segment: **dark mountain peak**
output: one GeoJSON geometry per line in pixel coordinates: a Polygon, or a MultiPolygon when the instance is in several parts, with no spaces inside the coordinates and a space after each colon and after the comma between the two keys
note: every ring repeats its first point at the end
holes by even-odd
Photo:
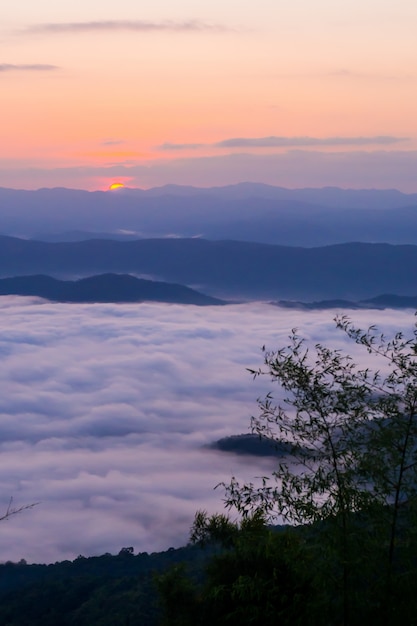
{"type": "Polygon", "coordinates": [[[107,273],[71,281],[60,280],[44,275],[31,275],[0,279],[0,295],[38,296],[52,301],[67,302],[135,302],[150,301],[202,305],[218,305],[226,303],[179,284],[139,279],[131,275],[111,273],[107,273]]]}

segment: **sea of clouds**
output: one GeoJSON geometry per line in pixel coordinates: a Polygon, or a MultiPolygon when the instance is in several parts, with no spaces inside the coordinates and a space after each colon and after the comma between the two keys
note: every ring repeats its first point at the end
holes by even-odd
{"type": "MultiPolygon", "coordinates": [[[[347,350],[364,363],[371,358],[336,329],[333,319],[337,311],[307,312],[281,309],[261,302],[220,307],[201,307],[159,304],[55,304],[32,298],[0,297],[0,514],[5,512],[11,496],[15,507],[38,502],[33,508],[0,523],[0,560],[47,562],[119,551],[123,547],[134,546],[135,552],[156,551],[185,544],[196,510],[223,511],[223,492],[214,486],[235,476],[242,480],[269,473],[274,461],[207,450],[206,445],[227,435],[249,432],[250,416],[257,414],[257,399],[273,388],[266,376],[253,380],[247,369],[262,366],[262,345],[272,350],[286,345],[289,332],[295,326],[313,344],[319,341],[347,350]]],[[[414,328],[414,311],[381,311],[351,311],[351,318],[362,328],[376,322],[385,332],[414,328]]]]}

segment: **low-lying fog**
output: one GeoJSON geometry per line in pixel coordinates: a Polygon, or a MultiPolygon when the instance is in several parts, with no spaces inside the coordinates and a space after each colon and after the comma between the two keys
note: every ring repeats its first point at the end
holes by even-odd
{"type": "MultiPolygon", "coordinates": [[[[28,562],[47,562],[119,551],[123,547],[133,546],[136,551],[157,551],[184,544],[196,510],[223,511],[222,490],[213,488],[233,475],[244,480],[267,473],[273,467],[271,459],[241,457],[205,449],[204,445],[227,435],[249,432],[250,416],[257,413],[256,399],[274,387],[266,377],[254,381],[245,368],[258,368],[262,363],[261,345],[273,350],[283,346],[292,326],[313,343],[322,341],[368,359],[368,355],[348,342],[332,321],[336,311],[298,312],[260,303],[205,308],[163,304],[115,305],[67,305],[26,298],[2,297],[0,301],[0,382],[0,513],[5,513],[11,496],[16,507],[37,501],[38,506],[0,523],[0,559],[16,561],[24,557],[28,562]]],[[[361,328],[377,322],[384,330],[413,329],[414,311],[351,311],[351,317],[361,328]]]]}

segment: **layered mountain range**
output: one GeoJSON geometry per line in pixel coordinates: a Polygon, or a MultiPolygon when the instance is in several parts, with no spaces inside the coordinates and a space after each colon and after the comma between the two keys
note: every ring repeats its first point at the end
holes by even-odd
{"type": "MultiPolygon", "coordinates": [[[[398,299],[415,297],[417,293],[417,194],[404,194],[394,190],[345,190],[336,188],[291,190],[263,185],[246,183],[229,187],[205,189],[171,186],[149,190],[121,189],[114,192],[90,192],[62,189],[43,189],[36,191],[0,190],[0,243],[0,277],[32,276],[41,274],[61,280],[75,280],[103,274],[130,275],[130,289],[133,278],[185,285],[213,297],[237,300],[297,301],[296,306],[311,308],[325,308],[329,306],[367,306],[383,294],[396,297],[398,306],[415,306],[411,301],[398,299]]],[[[106,277],[111,287],[100,287],[110,297],[120,302],[120,279],[106,277]]],[[[132,292],[127,298],[143,299],[132,292]]],[[[386,306],[380,299],[374,306],[386,306]]]]}
{"type": "Polygon", "coordinates": [[[298,300],[337,299],[359,300],[372,298],[384,294],[415,296],[417,292],[417,246],[380,244],[355,243],[313,248],[304,248],[229,241],[210,241],[199,239],[151,239],[123,242],[107,240],[92,240],[68,243],[54,243],[38,242],[2,236],[0,240],[0,276],[6,277],[33,274],[44,274],[63,279],[75,279],[103,273],[131,274],[142,278],[186,285],[215,297],[239,300],[267,299],[271,300],[294,299],[298,300]]]}
{"type": "Polygon", "coordinates": [[[29,191],[0,188],[0,233],[56,241],[111,237],[123,238],[200,237],[208,239],[227,239],[284,245],[312,247],[354,241],[404,244],[417,244],[417,194],[404,194],[394,190],[350,190],[335,188],[293,190],[259,184],[243,183],[238,185],[206,189],[171,185],[147,190],[122,188],[111,192],[91,192],[58,188],[29,191]]]}

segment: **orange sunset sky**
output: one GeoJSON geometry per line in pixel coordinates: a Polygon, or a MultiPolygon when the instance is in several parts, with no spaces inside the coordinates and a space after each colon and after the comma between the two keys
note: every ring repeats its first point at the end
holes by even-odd
{"type": "Polygon", "coordinates": [[[352,0],[348,3],[331,0],[260,0],[243,3],[239,0],[154,0],[151,4],[134,0],[75,0],[68,2],[21,0],[3,8],[0,26],[0,87],[1,91],[0,186],[28,189],[60,186],[88,189],[106,189],[115,181],[136,187],[148,187],[170,183],[204,186],[254,181],[290,187],[336,185],[344,187],[394,187],[409,192],[417,192],[417,3],[413,0],[352,0]]]}

